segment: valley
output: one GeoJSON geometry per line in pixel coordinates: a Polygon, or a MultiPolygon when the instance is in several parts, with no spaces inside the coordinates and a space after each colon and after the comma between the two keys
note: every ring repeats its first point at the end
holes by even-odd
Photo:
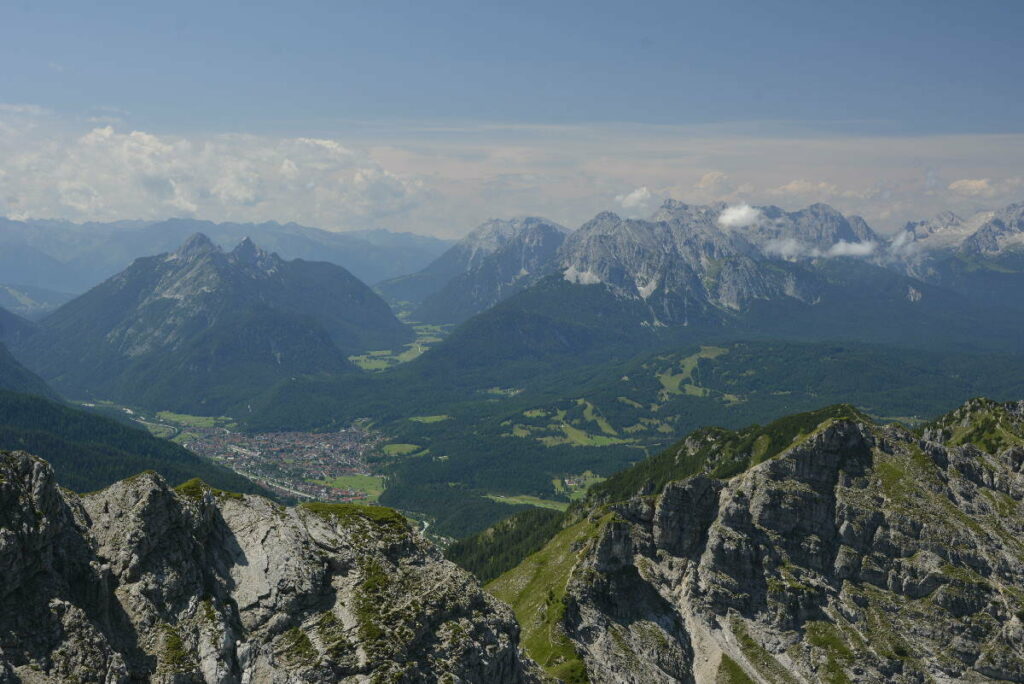
{"type": "Polygon", "coordinates": [[[83,407],[124,416],[145,428],[155,436],[174,441],[194,453],[229,469],[286,499],[334,502],[376,502],[384,489],[384,477],[373,472],[386,453],[383,436],[360,423],[334,432],[245,433],[239,431],[236,423],[228,417],[191,416],[164,411],[150,412],[143,409],[118,406],[110,402],[84,402],[83,407]]]}

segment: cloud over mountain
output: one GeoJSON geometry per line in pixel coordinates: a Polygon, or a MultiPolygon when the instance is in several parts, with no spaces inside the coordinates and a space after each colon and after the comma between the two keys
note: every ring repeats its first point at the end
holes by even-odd
{"type": "Polygon", "coordinates": [[[157,135],[142,131],[123,131],[111,125],[93,128],[82,135],[40,136],[35,127],[15,126],[0,127],[0,150],[11,151],[0,162],[0,213],[12,216],[45,216],[92,220],[112,220],[126,218],[156,219],[171,216],[198,216],[215,220],[296,221],[332,228],[372,227],[382,217],[406,211],[421,201],[424,194],[422,183],[389,172],[363,153],[354,151],[333,140],[309,138],[274,138],[239,134],[192,137],[157,135]],[[18,143],[27,135],[32,144],[18,143]]]}

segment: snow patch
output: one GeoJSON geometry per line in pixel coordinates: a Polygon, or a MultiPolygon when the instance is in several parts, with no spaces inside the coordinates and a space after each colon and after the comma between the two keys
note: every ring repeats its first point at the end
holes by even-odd
{"type": "Polygon", "coordinates": [[[580,272],[575,266],[569,266],[564,272],[563,276],[566,281],[576,284],[587,285],[600,284],[602,281],[598,275],[588,270],[580,272]]]}
{"type": "Polygon", "coordinates": [[[637,281],[637,289],[641,297],[645,300],[657,289],[659,283],[657,278],[652,278],[648,283],[642,286],[637,281]]]}

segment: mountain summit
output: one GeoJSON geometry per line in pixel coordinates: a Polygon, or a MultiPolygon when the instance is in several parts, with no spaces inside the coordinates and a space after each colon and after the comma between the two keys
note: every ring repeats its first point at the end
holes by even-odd
{"type": "Polygon", "coordinates": [[[18,345],[17,354],[31,367],[68,394],[99,396],[167,408],[218,410],[247,403],[251,394],[279,380],[297,375],[345,372],[350,368],[345,355],[359,351],[396,346],[411,339],[413,334],[368,287],[339,266],[321,262],[288,261],[260,249],[248,238],[226,254],[204,235],[196,233],[175,252],[136,260],[129,268],[57,310],[42,323],[38,332],[18,345]]]}

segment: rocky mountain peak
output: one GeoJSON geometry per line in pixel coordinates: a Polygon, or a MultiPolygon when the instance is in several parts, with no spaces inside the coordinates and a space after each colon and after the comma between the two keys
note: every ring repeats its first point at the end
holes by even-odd
{"type": "Polygon", "coordinates": [[[0,452],[0,546],[5,561],[0,569],[0,630],[5,635],[0,671],[3,681],[109,681],[214,682],[443,681],[534,682],[533,665],[518,654],[518,628],[508,607],[483,593],[474,579],[447,561],[396,512],[378,507],[320,504],[287,509],[260,497],[218,491],[194,480],[172,490],[160,476],[144,473],[83,497],[58,487],[48,464],[27,454],[0,452]]]}
{"type": "Polygon", "coordinates": [[[181,246],[174,254],[176,258],[187,261],[194,260],[213,253],[219,253],[220,250],[205,234],[197,232],[188,237],[181,246]]]}
{"type": "Polygon", "coordinates": [[[246,237],[230,252],[229,258],[236,263],[260,269],[266,271],[273,270],[282,260],[275,254],[269,253],[259,248],[256,244],[250,237],[246,237]]]}

